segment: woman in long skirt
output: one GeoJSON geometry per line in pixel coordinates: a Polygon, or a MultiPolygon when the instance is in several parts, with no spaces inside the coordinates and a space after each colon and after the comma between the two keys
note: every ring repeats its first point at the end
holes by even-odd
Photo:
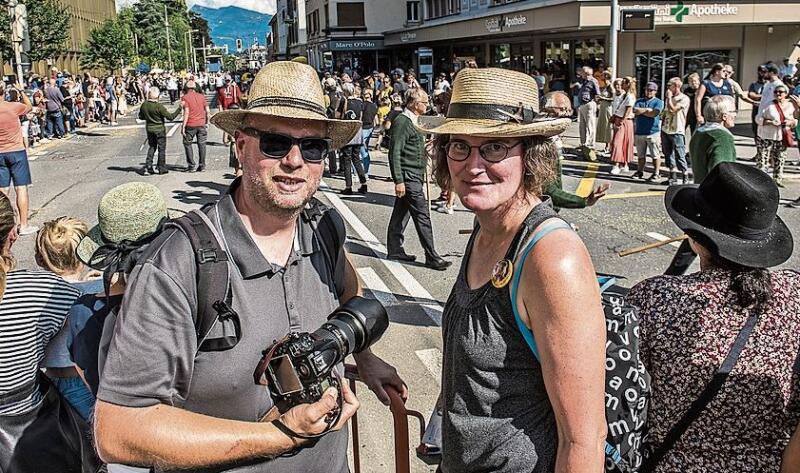
{"type": "Polygon", "coordinates": [[[623,171],[627,172],[629,169],[627,164],[633,160],[634,135],[633,122],[633,106],[635,102],[636,92],[636,80],[631,77],[624,77],[619,85],[621,93],[617,98],[613,107],[612,119],[614,126],[614,134],[611,151],[611,160],[614,164],[611,174],[619,174],[623,171]]]}
{"type": "Polygon", "coordinates": [[[612,103],[615,97],[614,90],[611,80],[613,75],[606,70],[603,74],[606,85],[601,94],[596,97],[598,104],[598,118],[596,128],[596,142],[606,144],[604,152],[608,152],[608,148],[612,141],[612,134],[611,119],[613,112],[612,107],[612,103]]]}

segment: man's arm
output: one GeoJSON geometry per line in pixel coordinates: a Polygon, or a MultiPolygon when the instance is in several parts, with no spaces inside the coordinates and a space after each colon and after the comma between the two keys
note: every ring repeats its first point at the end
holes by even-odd
{"type": "Polygon", "coordinates": [[[755,92],[752,85],[751,85],[750,89],[748,93],[748,98],[754,102],[751,103],[757,104],[755,103],[760,103],[762,96],[761,94],[755,92]]]}
{"type": "Polygon", "coordinates": [[[180,106],[176,108],[173,112],[169,112],[163,104],[159,104],[160,110],[161,115],[163,116],[165,120],[170,121],[174,120],[175,118],[179,116],[182,110],[180,106]]]}
{"type": "Polygon", "coordinates": [[[188,103],[183,99],[180,101],[180,105],[179,109],[183,110],[183,117],[182,121],[181,130],[182,135],[186,135],[186,128],[189,117],[188,103]]]}
{"type": "Polygon", "coordinates": [[[757,103],[751,99],[747,94],[745,94],[741,86],[736,80],[730,79],[735,94],[744,101],[752,105],[757,103]]]}
{"type": "Polygon", "coordinates": [[[413,126],[408,118],[401,114],[396,117],[390,129],[391,137],[389,155],[390,170],[392,178],[395,184],[400,184],[404,183],[401,161],[402,161],[402,150],[406,143],[410,135],[411,130],[409,128],[413,126]]]}
{"type": "Polygon", "coordinates": [[[595,473],[602,470],[604,461],[604,447],[607,431],[604,402],[605,366],[605,323],[599,291],[590,257],[580,238],[573,232],[558,230],[559,236],[546,237],[539,242],[524,264],[520,290],[516,303],[526,324],[532,329],[539,351],[544,381],[556,418],[559,442],[556,461],[555,473],[595,473]]]}
{"type": "Polygon", "coordinates": [[[32,105],[30,100],[24,91],[24,88],[21,83],[17,83],[15,86],[21,99],[23,105],[25,105],[25,109],[23,113],[20,114],[20,116],[29,113],[32,109],[32,105]]]}

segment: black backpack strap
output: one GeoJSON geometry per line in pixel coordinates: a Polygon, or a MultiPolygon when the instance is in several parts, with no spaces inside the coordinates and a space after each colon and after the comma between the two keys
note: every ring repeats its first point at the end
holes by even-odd
{"type": "Polygon", "coordinates": [[[710,382],[706,386],[698,398],[693,402],[688,410],[666,435],[664,442],[647,457],[638,473],[651,473],[668,452],[673,448],[680,438],[697,418],[701,415],[703,411],[719,392],[736,364],[739,357],[757,323],[758,318],[757,314],[752,313],[739,333],[730,351],[710,382]]]}
{"type": "Polygon", "coordinates": [[[207,215],[201,210],[195,210],[171,221],[185,233],[189,240],[194,254],[197,272],[197,290],[198,300],[196,328],[198,351],[218,351],[232,348],[238,341],[241,336],[240,320],[232,308],[232,294],[229,277],[228,255],[223,248],[207,215]],[[235,333],[222,338],[207,339],[208,335],[218,319],[224,320],[231,319],[234,324],[235,333]]]}
{"type": "Polygon", "coordinates": [[[344,289],[337,282],[342,281],[341,272],[345,269],[337,264],[339,253],[344,245],[346,237],[346,229],[343,220],[340,215],[315,198],[308,203],[302,214],[305,221],[309,223],[319,244],[328,265],[330,279],[337,298],[341,296],[344,289]]]}

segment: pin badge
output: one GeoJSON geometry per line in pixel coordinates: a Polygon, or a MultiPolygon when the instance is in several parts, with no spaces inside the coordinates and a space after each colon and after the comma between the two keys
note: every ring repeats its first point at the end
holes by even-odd
{"type": "Polygon", "coordinates": [[[511,281],[513,274],[513,264],[509,259],[504,259],[497,262],[493,269],[492,274],[491,282],[494,287],[499,289],[505,287],[511,281]]]}

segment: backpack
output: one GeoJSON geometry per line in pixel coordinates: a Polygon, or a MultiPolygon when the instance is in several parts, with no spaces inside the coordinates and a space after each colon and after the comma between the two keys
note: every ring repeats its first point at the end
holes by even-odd
{"type": "MultiPolygon", "coordinates": [[[[643,460],[643,440],[645,436],[647,415],[650,393],[650,378],[639,356],[639,321],[637,309],[624,301],[628,290],[616,285],[616,278],[608,275],[598,275],[603,309],[606,321],[606,378],[605,395],[608,432],[605,450],[606,455],[605,472],[630,473],[637,471],[643,460]]],[[[513,311],[519,329],[537,360],[539,353],[532,331],[524,324],[518,312],[516,304],[520,275],[525,259],[539,240],[552,231],[561,228],[572,228],[565,222],[561,220],[539,230],[525,247],[514,255],[514,261],[519,256],[512,279],[510,292],[513,311]]]]}

